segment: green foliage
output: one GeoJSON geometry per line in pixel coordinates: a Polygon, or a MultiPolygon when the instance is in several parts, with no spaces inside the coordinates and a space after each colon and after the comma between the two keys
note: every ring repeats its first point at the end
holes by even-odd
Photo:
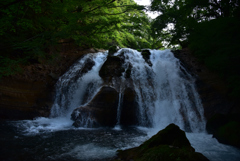
{"type": "Polygon", "coordinates": [[[238,83],[240,80],[240,75],[239,71],[240,67],[239,63],[240,59],[239,49],[240,39],[240,32],[238,28],[240,25],[239,19],[233,18],[220,18],[213,20],[209,21],[200,23],[196,26],[194,31],[191,34],[188,39],[190,48],[199,59],[201,61],[207,65],[212,71],[216,71],[220,76],[228,82],[228,86],[230,87],[232,96],[238,96],[240,92],[240,83],[238,83]]]}
{"type": "Polygon", "coordinates": [[[209,21],[213,19],[224,17],[239,17],[240,13],[239,5],[239,1],[235,0],[229,0],[215,1],[203,0],[199,1],[193,0],[187,0],[183,1],[179,0],[172,1],[158,0],[153,0],[151,6],[151,11],[156,11],[161,13],[154,21],[152,25],[153,34],[157,35],[160,37],[167,35],[169,35],[165,40],[169,41],[171,45],[179,44],[183,47],[187,46],[186,45],[187,39],[190,34],[195,30],[195,28],[200,22],[209,21]],[[167,28],[168,24],[172,24],[175,28],[167,28]]]}
{"type": "Polygon", "coordinates": [[[1,57],[0,55],[0,65],[1,63],[0,70],[0,79],[3,76],[8,76],[16,73],[17,72],[21,71],[21,69],[19,67],[19,63],[18,61],[7,58],[1,57]]]}
{"type": "Polygon", "coordinates": [[[187,0],[183,1],[179,0],[172,1],[158,0],[152,0],[151,11],[157,11],[161,13],[152,23],[152,33],[153,37],[161,39],[170,42],[169,46],[178,44],[182,47],[189,47],[199,59],[200,61],[204,63],[213,71],[217,73],[227,82],[227,86],[229,86],[231,96],[238,97],[240,96],[240,78],[239,67],[240,56],[238,48],[240,41],[240,34],[239,30],[240,22],[240,10],[239,6],[240,1],[234,0],[223,0],[219,1],[209,0],[203,0],[199,1],[193,0],[187,0]],[[169,24],[173,24],[174,28],[166,28],[169,24]]]}
{"type": "Polygon", "coordinates": [[[110,45],[118,45],[122,47],[130,47],[137,48],[150,47],[150,44],[148,40],[148,31],[150,30],[149,19],[143,11],[144,7],[138,5],[132,0],[80,0],[61,0],[57,1],[53,0],[9,0],[0,2],[0,35],[1,63],[2,61],[0,75],[10,75],[14,73],[15,66],[22,62],[34,62],[38,63],[38,60],[45,57],[48,57],[48,52],[51,47],[59,43],[59,40],[66,39],[73,40],[77,45],[88,48],[91,47],[108,49],[110,45]]]}

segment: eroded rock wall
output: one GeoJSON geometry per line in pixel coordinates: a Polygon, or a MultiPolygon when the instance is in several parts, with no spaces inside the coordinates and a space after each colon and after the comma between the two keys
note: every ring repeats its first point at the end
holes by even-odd
{"type": "Polygon", "coordinates": [[[89,53],[93,53],[97,51],[90,49],[83,49],[75,46],[71,44],[64,44],[59,47],[61,52],[59,52],[59,56],[52,60],[53,61],[42,60],[37,63],[29,65],[22,66],[22,72],[13,76],[3,77],[0,80],[0,119],[9,119],[13,120],[24,119],[32,119],[36,117],[44,116],[45,117],[49,116],[51,107],[53,103],[54,91],[54,86],[60,76],[65,73],[72,64],[76,61],[83,55],[89,53]]]}
{"type": "Polygon", "coordinates": [[[240,107],[237,99],[229,97],[229,90],[227,87],[227,83],[223,80],[215,73],[210,71],[194,57],[188,49],[184,49],[182,50],[174,52],[175,57],[179,58],[183,65],[185,67],[194,75],[196,76],[196,83],[197,89],[201,98],[204,110],[204,114],[207,120],[206,128],[207,132],[211,134],[220,142],[226,144],[232,145],[240,148],[240,137],[239,139],[240,131],[240,107]]]}
{"type": "Polygon", "coordinates": [[[196,86],[198,91],[201,98],[204,109],[204,114],[207,119],[209,119],[216,114],[227,114],[232,113],[237,110],[236,103],[228,97],[228,89],[225,83],[216,73],[212,72],[206,68],[204,64],[200,63],[192,54],[188,49],[181,49],[183,50],[173,51],[174,55],[180,60],[182,64],[190,73],[196,77],[196,86]]]}

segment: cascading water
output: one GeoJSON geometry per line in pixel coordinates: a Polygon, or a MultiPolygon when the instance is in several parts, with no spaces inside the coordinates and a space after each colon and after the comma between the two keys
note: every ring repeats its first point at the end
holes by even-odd
{"type": "Polygon", "coordinates": [[[174,123],[187,132],[187,136],[195,149],[205,155],[212,161],[236,161],[240,160],[239,150],[232,147],[220,144],[210,135],[205,133],[205,123],[202,105],[194,85],[195,80],[173,55],[169,50],[148,50],[148,55],[143,55],[138,51],[130,49],[121,49],[112,56],[108,56],[107,52],[103,53],[88,54],[83,57],[70,68],[58,81],[56,85],[56,95],[50,118],[37,118],[34,120],[28,120],[13,122],[0,126],[5,137],[0,137],[3,147],[10,147],[10,149],[0,148],[4,153],[2,160],[77,160],[82,161],[105,160],[112,157],[116,154],[116,150],[129,148],[137,146],[160,130],[164,128],[170,123],[174,123]],[[103,87],[107,87],[117,92],[117,99],[115,114],[115,124],[112,128],[92,128],[95,123],[94,114],[101,109],[91,107],[91,105],[98,106],[92,103],[103,87]],[[122,73],[115,74],[110,72],[111,77],[101,78],[100,75],[101,69],[110,57],[115,58],[117,56],[120,64],[117,71],[122,73]],[[78,129],[73,126],[74,123],[73,116],[79,119],[78,129]],[[88,107],[93,108],[85,113],[81,113],[81,108],[88,111],[88,107]],[[134,96],[134,102],[130,102],[128,96],[134,96]],[[133,120],[128,127],[125,126],[121,127],[122,124],[127,125],[129,120],[133,120]],[[13,150],[15,146],[19,147],[12,156],[13,150]],[[134,119],[124,119],[124,117],[137,117],[134,119]],[[130,91],[131,95],[125,95],[130,91]],[[8,127],[18,127],[13,129],[8,127]]]}
{"type": "Polygon", "coordinates": [[[125,57],[125,66],[132,66],[131,77],[133,83],[133,87],[137,94],[137,101],[139,105],[139,115],[140,125],[143,126],[147,125],[148,120],[152,126],[158,129],[165,128],[169,123],[174,123],[178,125],[183,129],[191,131],[196,132],[204,131],[205,126],[205,122],[202,108],[199,97],[194,86],[194,79],[180,64],[179,60],[174,57],[170,50],[161,51],[159,50],[150,50],[151,53],[150,58],[151,65],[144,60],[140,52],[134,50],[128,49],[122,49],[115,54],[116,56],[123,52],[125,57]]]}
{"type": "Polygon", "coordinates": [[[94,54],[90,54],[86,55],[71,67],[58,81],[56,85],[56,95],[55,99],[54,104],[51,110],[51,117],[66,117],[70,119],[70,116],[73,110],[83,104],[88,102],[91,99],[102,84],[102,80],[101,79],[97,73],[98,73],[102,65],[106,59],[107,53],[98,53],[94,54]]]}
{"type": "MultiPolygon", "coordinates": [[[[128,49],[121,49],[113,56],[121,57],[124,61],[121,65],[125,69],[120,77],[114,77],[107,85],[116,89],[119,93],[118,113],[116,119],[118,124],[120,124],[121,104],[121,93],[128,87],[132,88],[136,93],[136,101],[138,105],[137,116],[138,126],[148,126],[162,128],[166,127],[169,123],[174,123],[178,125],[184,130],[196,132],[203,131],[205,127],[205,123],[202,109],[198,95],[194,86],[194,78],[182,67],[178,61],[169,50],[161,51],[155,50],[151,50],[150,60],[151,64],[147,63],[139,51],[128,49]],[[128,68],[131,68],[130,80],[129,83],[125,83],[128,68]]],[[[94,55],[87,55],[76,64],[64,75],[60,78],[57,84],[57,93],[51,116],[54,117],[65,116],[69,118],[72,111],[76,108],[88,102],[101,87],[103,83],[98,73],[106,58],[106,54],[99,53],[94,55]],[[83,74],[78,74],[83,70],[84,66],[89,58],[95,65],[90,70],[83,74]]],[[[91,120],[90,117],[82,120],[91,120]]],[[[80,123],[82,126],[87,123],[80,123]]]]}

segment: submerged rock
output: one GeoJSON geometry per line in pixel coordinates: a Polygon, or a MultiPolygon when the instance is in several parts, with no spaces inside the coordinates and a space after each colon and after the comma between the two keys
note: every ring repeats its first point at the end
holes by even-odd
{"type": "Polygon", "coordinates": [[[76,127],[112,127],[116,125],[117,110],[119,97],[118,93],[114,88],[108,87],[102,87],[101,89],[92,100],[90,103],[85,106],[82,106],[74,110],[71,116],[71,119],[75,122],[72,124],[76,127]]]}
{"type": "Polygon", "coordinates": [[[118,158],[115,160],[119,159],[123,161],[128,161],[132,160],[137,161],[208,161],[208,159],[200,153],[196,152],[195,151],[193,147],[191,147],[190,143],[186,137],[185,132],[181,130],[180,129],[179,127],[173,124],[170,124],[164,129],[160,131],[155,135],[151,138],[138,147],[125,150],[119,150],[117,156],[118,154],[118,158]]]}

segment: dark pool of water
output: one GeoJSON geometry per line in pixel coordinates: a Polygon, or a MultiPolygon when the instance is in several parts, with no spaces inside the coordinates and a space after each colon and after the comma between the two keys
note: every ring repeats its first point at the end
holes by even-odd
{"type": "Polygon", "coordinates": [[[146,138],[146,134],[139,130],[135,128],[126,128],[121,130],[109,129],[76,129],[74,128],[66,130],[62,130],[53,132],[42,132],[35,134],[30,134],[25,132],[20,128],[16,128],[15,123],[17,122],[2,122],[0,125],[1,134],[0,135],[0,161],[10,161],[14,160],[21,161],[39,161],[48,160],[52,161],[57,160],[65,161],[66,160],[70,161],[74,160],[79,161],[96,161],[107,160],[115,156],[118,149],[124,149],[132,147],[137,146],[143,142],[146,138]]]}

